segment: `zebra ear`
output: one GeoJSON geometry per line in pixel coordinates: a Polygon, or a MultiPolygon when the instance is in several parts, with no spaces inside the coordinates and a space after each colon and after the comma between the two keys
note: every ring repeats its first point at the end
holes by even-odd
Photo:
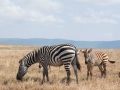
{"type": "Polygon", "coordinates": [[[90,53],[92,52],[92,48],[87,52],[90,53]]]}

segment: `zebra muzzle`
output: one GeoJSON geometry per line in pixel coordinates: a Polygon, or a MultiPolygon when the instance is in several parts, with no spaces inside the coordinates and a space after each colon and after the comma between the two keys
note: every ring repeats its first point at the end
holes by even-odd
{"type": "Polygon", "coordinates": [[[21,80],[22,78],[18,76],[20,75],[17,74],[16,78],[17,80],[21,80]]]}

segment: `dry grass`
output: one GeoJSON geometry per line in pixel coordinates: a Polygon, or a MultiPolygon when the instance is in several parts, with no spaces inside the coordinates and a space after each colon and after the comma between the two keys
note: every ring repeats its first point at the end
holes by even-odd
{"type": "Polygon", "coordinates": [[[120,78],[118,77],[118,73],[120,70],[120,59],[119,61],[120,55],[120,49],[100,50],[106,52],[111,60],[116,60],[116,63],[114,64],[110,64],[108,61],[107,68],[107,78],[100,78],[100,72],[98,68],[99,67],[94,67],[93,72],[93,79],[88,81],[86,79],[86,70],[87,72],[86,66],[84,63],[83,55],[81,52],[79,57],[82,68],[82,72],[78,72],[79,78],[79,84],[76,84],[75,79],[76,81],[73,71],[72,67],[71,70],[71,82],[69,86],[66,85],[65,80],[66,82],[65,76],[66,78],[66,73],[63,67],[64,66],[60,67],[60,69],[59,71],[59,67],[51,67],[51,71],[49,71],[50,83],[46,83],[42,85],[40,84],[42,77],[42,69],[41,71],[38,67],[39,64],[35,64],[30,67],[28,73],[24,76],[22,81],[18,81],[16,80],[16,76],[18,69],[19,64],[18,61],[25,55],[29,52],[39,47],[20,46],[10,45],[0,45],[0,90],[120,90],[120,78]]]}

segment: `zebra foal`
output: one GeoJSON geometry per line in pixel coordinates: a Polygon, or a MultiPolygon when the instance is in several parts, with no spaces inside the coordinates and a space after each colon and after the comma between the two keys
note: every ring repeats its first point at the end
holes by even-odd
{"type": "Polygon", "coordinates": [[[72,64],[76,78],[76,82],[78,83],[78,80],[77,69],[81,70],[79,69],[81,68],[80,65],[78,58],[78,51],[74,45],[70,44],[61,44],[59,45],[49,46],[45,46],[39,49],[38,48],[38,52],[32,51],[33,52],[35,52],[35,54],[31,54],[31,52],[27,54],[27,55],[22,58],[19,63],[20,63],[18,71],[16,78],[19,80],[21,80],[23,76],[27,73],[28,68],[33,64],[39,62],[40,62],[41,66],[42,64],[43,70],[43,74],[42,85],[45,81],[45,76],[47,77],[47,81],[49,81],[48,69],[48,65],[53,66],[59,66],[64,65],[65,71],[66,69],[67,77],[67,82],[69,85],[70,77],[70,64],[72,64]],[[38,59],[33,59],[36,58],[38,59]]]}
{"type": "Polygon", "coordinates": [[[87,64],[87,81],[89,77],[90,74],[91,78],[92,78],[92,72],[93,66],[98,66],[98,67],[101,72],[101,79],[103,76],[103,74],[105,78],[106,76],[106,64],[108,60],[110,63],[115,63],[115,61],[110,61],[107,54],[103,52],[97,52],[99,51],[93,52],[92,53],[92,49],[88,50],[88,49],[84,50],[80,50],[84,55],[85,60],[85,64],[87,64]]]}

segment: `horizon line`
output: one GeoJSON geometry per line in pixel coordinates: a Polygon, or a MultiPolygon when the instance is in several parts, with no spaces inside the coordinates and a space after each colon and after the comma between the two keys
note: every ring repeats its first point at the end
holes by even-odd
{"type": "Polygon", "coordinates": [[[103,40],[105,41],[100,40],[96,41],[97,40],[90,40],[92,41],[88,40],[75,40],[69,39],[57,38],[0,38],[1,39],[46,39],[57,40],[55,39],[65,40],[76,41],[80,41],[93,42],[105,42],[116,41],[120,41],[120,40],[103,40]]]}

